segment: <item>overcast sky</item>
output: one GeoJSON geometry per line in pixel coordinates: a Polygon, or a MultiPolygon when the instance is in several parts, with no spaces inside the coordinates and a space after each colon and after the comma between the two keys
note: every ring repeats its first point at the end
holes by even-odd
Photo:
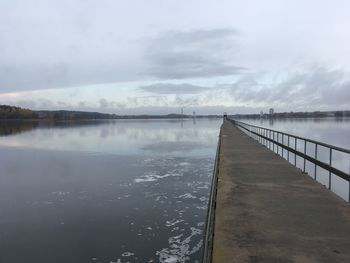
{"type": "Polygon", "coordinates": [[[350,110],[350,0],[292,0],[288,1],[272,0],[258,1],[210,0],[126,0],[0,0],[0,104],[8,104],[37,109],[60,109],[89,110],[122,114],[163,114],[180,111],[182,106],[186,114],[196,110],[197,114],[218,113],[254,113],[267,110],[271,107],[278,111],[350,110]]]}

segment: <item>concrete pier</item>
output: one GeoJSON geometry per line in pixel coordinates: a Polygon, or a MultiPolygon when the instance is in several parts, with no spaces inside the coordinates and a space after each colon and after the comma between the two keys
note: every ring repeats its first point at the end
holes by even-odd
{"type": "Polygon", "coordinates": [[[215,216],[213,252],[213,263],[242,262],[350,262],[350,206],[341,199],[282,158],[249,137],[228,121],[224,121],[221,131],[221,144],[215,216]]]}

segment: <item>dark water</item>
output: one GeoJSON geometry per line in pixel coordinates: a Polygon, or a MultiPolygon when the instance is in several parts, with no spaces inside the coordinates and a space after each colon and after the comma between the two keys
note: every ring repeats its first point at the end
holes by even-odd
{"type": "MultiPolygon", "coordinates": [[[[273,120],[269,119],[242,119],[241,121],[255,125],[264,127],[311,139],[333,145],[343,148],[350,149],[350,118],[323,118],[287,119],[277,119],[273,120]]],[[[350,183],[333,174],[331,176],[331,190],[345,200],[349,201],[350,193],[349,195],[350,183]]],[[[350,172],[350,155],[334,151],[332,152],[332,166],[349,174],[350,172]]],[[[329,187],[329,173],[323,169],[318,167],[316,171],[316,180],[326,187],[329,187]]],[[[319,146],[317,159],[329,164],[329,149],[319,146]]],[[[306,164],[306,172],[313,177],[315,176],[315,166],[311,163],[307,161],[306,164]]],[[[307,153],[314,158],[315,146],[310,143],[307,147],[307,153]]],[[[303,159],[297,157],[297,165],[299,168],[303,168],[303,159]]],[[[303,151],[304,144],[300,141],[297,146],[299,151],[303,151]]],[[[293,164],[294,155],[290,154],[290,160],[293,164]]],[[[286,152],[284,156],[286,159],[286,152]]]]}
{"type": "Polygon", "coordinates": [[[21,262],[156,262],[199,262],[210,184],[217,141],[221,120],[174,121],[170,120],[93,121],[51,123],[13,122],[0,122],[0,263],[21,262]]]}

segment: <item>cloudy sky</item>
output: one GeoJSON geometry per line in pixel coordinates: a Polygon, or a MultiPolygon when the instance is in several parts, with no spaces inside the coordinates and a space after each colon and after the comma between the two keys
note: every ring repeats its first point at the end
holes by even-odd
{"type": "Polygon", "coordinates": [[[148,0],[0,0],[0,104],[8,104],[37,109],[69,109],[106,112],[121,114],[163,114],[180,111],[182,106],[186,114],[195,111],[199,114],[230,112],[235,113],[255,113],[273,107],[277,111],[350,110],[350,0],[292,0],[288,1],[272,0],[259,1],[255,0],[148,0]]]}

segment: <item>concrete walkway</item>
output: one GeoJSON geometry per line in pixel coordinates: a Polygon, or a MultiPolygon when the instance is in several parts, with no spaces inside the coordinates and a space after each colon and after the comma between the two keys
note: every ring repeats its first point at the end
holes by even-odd
{"type": "Polygon", "coordinates": [[[342,262],[350,262],[350,206],[334,194],[316,182],[286,161],[252,139],[236,128],[226,120],[222,126],[219,177],[215,218],[213,256],[213,263],[244,262],[342,262]]]}

